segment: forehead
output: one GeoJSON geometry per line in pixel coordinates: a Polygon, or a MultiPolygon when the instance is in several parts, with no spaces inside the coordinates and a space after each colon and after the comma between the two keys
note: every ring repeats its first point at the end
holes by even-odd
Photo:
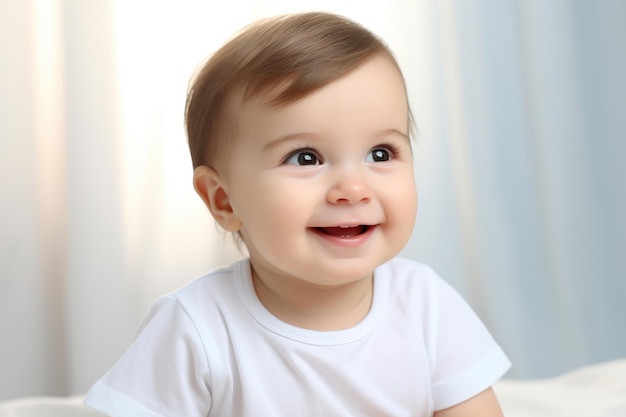
{"type": "Polygon", "coordinates": [[[380,55],[367,61],[346,75],[300,99],[284,105],[271,105],[272,99],[281,92],[280,86],[273,91],[246,99],[240,94],[234,98],[231,109],[237,129],[236,138],[255,137],[260,140],[279,135],[299,133],[304,130],[323,134],[325,130],[331,130],[335,133],[348,133],[352,134],[370,129],[379,130],[392,128],[408,134],[409,115],[406,94],[403,79],[396,65],[387,57],[380,55]]]}

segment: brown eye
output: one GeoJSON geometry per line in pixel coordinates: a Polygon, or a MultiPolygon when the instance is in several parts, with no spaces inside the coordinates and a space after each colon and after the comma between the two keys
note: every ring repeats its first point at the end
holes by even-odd
{"type": "Polygon", "coordinates": [[[373,150],[372,150],[368,156],[366,160],[369,162],[383,162],[391,160],[392,156],[389,150],[382,148],[377,148],[373,150]]]}
{"type": "Polygon", "coordinates": [[[285,159],[284,163],[287,164],[305,166],[309,166],[321,164],[321,162],[319,158],[315,152],[310,150],[301,150],[293,153],[285,159]]]}

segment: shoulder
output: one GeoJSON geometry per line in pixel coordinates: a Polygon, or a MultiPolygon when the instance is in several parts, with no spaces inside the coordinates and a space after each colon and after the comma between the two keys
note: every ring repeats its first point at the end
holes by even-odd
{"type": "Polygon", "coordinates": [[[432,394],[436,410],[443,409],[459,403],[472,397],[485,390],[504,374],[510,365],[508,359],[474,311],[455,289],[441,278],[429,266],[405,259],[396,258],[381,266],[379,274],[374,277],[389,286],[391,306],[395,309],[410,317],[421,332],[431,374],[432,394]]]}
{"type": "Polygon", "coordinates": [[[389,288],[390,293],[400,295],[404,297],[409,297],[415,300],[416,297],[424,302],[440,295],[442,291],[445,292],[451,287],[429,266],[419,262],[402,258],[395,258],[375,269],[375,280],[378,280],[380,284],[389,288]]]}
{"type": "Polygon", "coordinates": [[[159,298],[153,303],[144,319],[142,327],[150,323],[154,325],[164,325],[171,321],[178,322],[189,322],[191,326],[197,329],[199,325],[232,315],[232,311],[238,309],[241,304],[240,283],[246,280],[249,273],[247,260],[243,259],[229,266],[218,269],[197,278],[180,288],[159,298]]]}
{"type": "Polygon", "coordinates": [[[404,279],[408,278],[415,279],[431,279],[431,277],[436,275],[431,267],[422,263],[404,258],[396,257],[375,269],[377,274],[384,274],[404,279]]]}
{"type": "Polygon", "coordinates": [[[395,258],[376,269],[374,277],[375,283],[375,289],[385,306],[389,318],[396,320],[408,320],[412,326],[418,329],[427,339],[431,333],[435,333],[439,323],[440,312],[443,306],[459,302],[456,291],[445,282],[430,266],[411,260],[400,258],[395,258]]]}
{"type": "Polygon", "coordinates": [[[246,280],[249,273],[249,269],[247,259],[242,259],[228,266],[222,267],[195,279],[178,289],[161,297],[161,300],[170,300],[175,301],[183,306],[198,305],[204,305],[216,302],[222,303],[231,301],[232,297],[238,297],[238,283],[246,280]]]}
{"type": "Polygon", "coordinates": [[[167,295],[168,296],[184,300],[185,299],[192,298],[199,293],[203,293],[206,291],[223,291],[233,286],[233,282],[235,278],[240,272],[240,265],[246,260],[240,260],[228,266],[221,267],[197,278],[167,295]]]}

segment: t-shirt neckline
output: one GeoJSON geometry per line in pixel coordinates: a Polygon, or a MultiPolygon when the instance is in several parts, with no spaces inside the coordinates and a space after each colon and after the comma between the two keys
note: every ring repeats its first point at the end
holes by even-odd
{"type": "Polygon", "coordinates": [[[290,339],[294,341],[311,345],[323,345],[327,346],[347,344],[363,338],[372,332],[382,312],[384,303],[387,298],[388,287],[384,285],[385,275],[384,271],[386,264],[377,268],[374,272],[372,304],[368,313],[364,319],[354,326],[347,329],[334,331],[320,331],[302,328],[292,325],[281,320],[268,311],[258,298],[253,285],[249,259],[245,258],[235,263],[234,268],[237,289],[243,303],[250,314],[259,324],[274,334],[290,339]]]}

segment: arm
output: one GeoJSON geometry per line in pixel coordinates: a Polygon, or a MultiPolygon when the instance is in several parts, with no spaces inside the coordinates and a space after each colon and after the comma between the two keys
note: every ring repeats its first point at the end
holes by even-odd
{"type": "Polygon", "coordinates": [[[435,412],[433,417],[503,417],[503,413],[500,407],[492,388],[489,388],[481,393],[457,405],[435,412]]]}

